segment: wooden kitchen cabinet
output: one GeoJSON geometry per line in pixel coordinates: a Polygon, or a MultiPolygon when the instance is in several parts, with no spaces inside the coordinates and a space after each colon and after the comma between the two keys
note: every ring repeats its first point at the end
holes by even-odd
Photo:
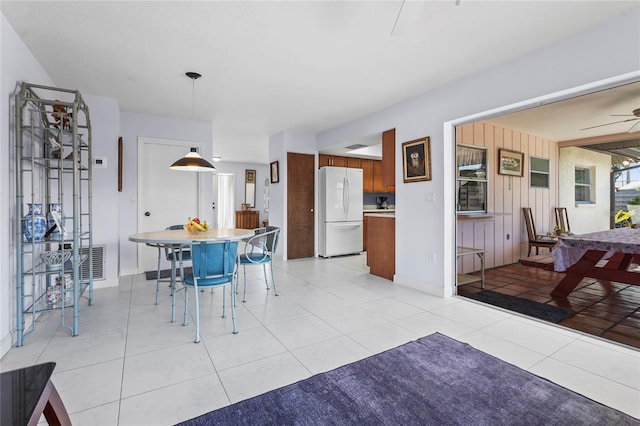
{"type": "Polygon", "coordinates": [[[382,169],[383,171],[382,161],[378,160],[373,160],[373,192],[377,192],[382,193],[387,192],[384,183],[383,185],[382,174],[383,176],[382,169]]]}
{"type": "Polygon", "coordinates": [[[328,166],[343,167],[347,167],[347,157],[319,154],[319,167],[328,166]]]}
{"type": "MultiPolygon", "coordinates": [[[[368,222],[368,218],[364,213],[363,216],[363,251],[367,251],[367,232],[368,222]]],[[[368,257],[367,259],[367,266],[368,264],[368,257]]]]}
{"type": "Polygon", "coordinates": [[[350,157],[346,157],[347,161],[347,167],[350,168],[361,168],[361,159],[359,158],[350,157]]]}
{"type": "Polygon", "coordinates": [[[368,159],[361,159],[361,168],[363,171],[363,192],[374,192],[374,177],[373,166],[374,160],[368,159]]]}
{"type": "Polygon", "coordinates": [[[236,228],[249,229],[254,229],[259,227],[259,211],[254,211],[248,210],[250,211],[236,211],[236,228]]]}
{"type": "Polygon", "coordinates": [[[383,132],[382,137],[382,183],[385,187],[387,192],[395,192],[395,147],[396,143],[395,132],[395,128],[387,131],[383,132]]]}
{"type": "Polygon", "coordinates": [[[382,216],[368,216],[367,239],[367,263],[370,269],[371,274],[385,278],[392,281],[395,274],[395,217],[391,215],[386,215],[382,216]]]}

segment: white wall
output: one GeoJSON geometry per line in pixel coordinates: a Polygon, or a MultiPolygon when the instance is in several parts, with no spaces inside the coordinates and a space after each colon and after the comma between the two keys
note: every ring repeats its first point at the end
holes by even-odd
{"type": "Polygon", "coordinates": [[[14,226],[16,206],[14,173],[15,167],[14,95],[18,84],[23,81],[51,86],[53,82],[5,18],[4,15],[0,15],[0,79],[1,83],[0,124],[0,190],[0,253],[0,357],[7,352],[15,340],[16,316],[16,252],[15,237],[16,231],[14,226]]]}
{"type": "Polygon", "coordinates": [[[610,209],[610,182],[611,156],[575,147],[567,147],[559,149],[559,207],[566,207],[572,232],[577,234],[600,231],[609,229],[610,209]],[[595,204],[575,204],[575,167],[593,168],[596,174],[592,176],[592,181],[595,191],[595,204]]]}
{"type": "Polygon", "coordinates": [[[113,201],[118,199],[117,183],[118,155],[117,142],[119,131],[120,112],[118,103],[115,99],[88,95],[82,95],[89,108],[92,128],[92,157],[105,157],[107,161],[107,168],[92,168],[92,221],[93,245],[105,245],[105,280],[94,281],[94,288],[117,285],[119,276],[118,263],[119,244],[118,235],[114,230],[119,228],[120,224],[119,218],[118,203],[113,201]]]}
{"type": "MultiPolygon", "coordinates": [[[[480,73],[459,80],[394,106],[322,133],[318,135],[317,150],[391,128],[396,128],[396,273],[394,281],[440,295],[452,295],[455,273],[455,173],[453,124],[460,124],[477,120],[496,114],[538,104],[538,102],[567,97],[593,90],[595,87],[578,87],[628,73],[636,73],[631,77],[625,77],[620,80],[640,79],[640,42],[638,20],[638,7],[632,12],[618,17],[605,24],[480,73]],[[401,143],[430,135],[433,181],[403,184],[401,143]],[[436,202],[427,202],[427,194],[433,194],[436,202]],[[619,46],[619,40],[629,41],[631,45],[619,46]],[[434,254],[434,262],[428,263],[429,254],[434,254]]],[[[613,81],[605,81],[599,86],[606,87],[613,81]]]]}

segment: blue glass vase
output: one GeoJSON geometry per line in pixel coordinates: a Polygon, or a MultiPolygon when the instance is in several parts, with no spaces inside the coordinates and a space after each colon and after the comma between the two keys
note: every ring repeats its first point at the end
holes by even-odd
{"type": "Polygon", "coordinates": [[[47,222],[46,218],[42,213],[42,204],[38,203],[28,203],[28,212],[24,217],[22,224],[22,229],[24,237],[27,242],[38,242],[43,240],[47,227],[47,222]]]}

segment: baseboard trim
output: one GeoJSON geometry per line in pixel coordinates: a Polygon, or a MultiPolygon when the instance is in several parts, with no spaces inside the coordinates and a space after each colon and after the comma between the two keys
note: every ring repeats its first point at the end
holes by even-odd
{"type": "Polygon", "coordinates": [[[397,274],[394,277],[394,283],[408,287],[437,297],[443,298],[450,297],[453,295],[451,291],[447,292],[444,287],[437,287],[428,283],[418,281],[408,277],[404,277],[397,274]]]}

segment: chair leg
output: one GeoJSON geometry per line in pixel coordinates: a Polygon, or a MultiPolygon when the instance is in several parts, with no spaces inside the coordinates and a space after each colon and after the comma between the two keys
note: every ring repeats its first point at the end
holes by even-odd
{"type": "Polygon", "coordinates": [[[223,295],[222,293],[223,301],[223,307],[222,318],[225,318],[226,316],[226,287],[223,287],[223,295]]]}
{"type": "Polygon", "coordinates": [[[244,287],[243,294],[243,302],[246,302],[247,282],[246,271],[246,267],[247,266],[243,265],[244,287]]]}
{"type": "Polygon", "coordinates": [[[184,307],[183,326],[189,325],[188,324],[188,289],[186,285],[184,288],[184,307]]]}
{"type": "Polygon", "coordinates": [[[199,344],[200,340],[200,335],[199,314],[199,302],[197,285],[198,284],[194,283],[195,305],[196,316],[195,317],[196,338],[194,342],[199,344]]]}
{"type": "Polygon", "coordinates": [[[274,276],[273,268],[273,264],[274,263],[270,262],[271,276],[273,288],[274,288],[274,292],[276,296],[279,296],[276,283],[274,276]]]}
{"type": "Polygon", "coordinates": [[[161,255],[161,247],[158,247],[157,269],[156,289],[155,298],[155,305],[158,305],[159,290],[160,276],[161,255]]]}
{"type": "Polygon", "coordinates": [[[268,290],[270,289],[267,277],[266,268],[266,264],[263,263],[262,265],[263,267],[263,271],[265,282],[266,289],[268,290]]]}
{"type": "Polygon", "coordinates": [[[171,323],[175,323],[175,315],[176,293],[176,268],[175,261],[173,258],[171,261],[171,296],[172,300],[171,309],[171,323]]]}
{"type": "Polygon", "coordinates": [[[232,300],[231,307],[232,322],[233,328],[233,334],[237,334],[238,333],[236,325],[235,306],[235,302],[236,292],[233,291],[233,285],[234,287],[233,281],[232,281],[230,294],[231,292],[231,302],[232,300]]]}

